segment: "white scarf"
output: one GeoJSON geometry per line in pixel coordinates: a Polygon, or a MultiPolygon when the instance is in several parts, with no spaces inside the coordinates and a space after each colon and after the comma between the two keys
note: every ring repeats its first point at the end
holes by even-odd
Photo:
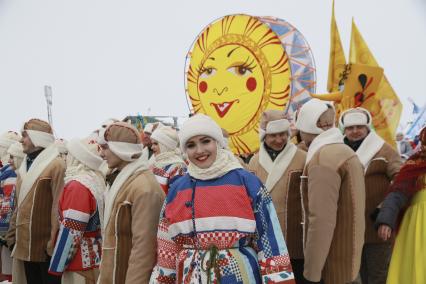
{"type": "Polygon", "coordinates": [[[181,157],[174,151],[169,151],[165,152],[162,152],[156,156],[155,155],[154,166],[158,168],[163,168],[169,165],[174,164],[180,164],[185,165],[185,163],[181,157]]]}
{"type": "Polygon", "coordinates": [[[142,151],[142,153],[140,159],[147,161],[149,160],[149,152],[148,147],[144,147],[142,151]]]}
{"type": "Polygon", "coordinates": [[[308,164],[311,159],[317,151],[321,148],[326,145],[333,144],[339,144],[344,143],[343,138],[343,136],[338,128],[333,127],[323,132],[316,137],[314,139],[309,147],[306,160],[306,164],[308,164]]]}
{"type": "Polygon", "coordinates": [[[52,144],[49,146],[39,154],[33,162],[28,172],[27,171],[27,160],[25,156],[23,161],[19,169],[19,173],[22,181],[18,198],[18,207],[19,207],[31,189],[33,185],[37,179],[46,168],[55,158],[59,156],[59,153],[55,145],[52,144]]]}
{"type": "Polygon", "coordinates": [[[194,178],[201,180],[208,180],[220,177],[224,175],[230,171],[234,169],[243,168],[239,162],[236,158],[233,153],[228,150],[220,148],[218,145],[217,156],[215,161],[208,169],[201,169],[191,162],[189,162],[188,169],[189,174],[194,178]]]}
{"type": "Polygon", "coordinates": [[[259,162],[262,167],[267,171],[268,175],[266,180],[265,185],[270,193],[278,181],[279,181],[283,174],[287,169],[290,163],[293,159],[297,151],[297,147],[292,143],[288,142],[285,147],[273,162],[265,148],[264,143],[261,144],[259,154],[259,162]]]}
{"type": "Polygon", "coordinates": [[[139,159],[130,163],[123,168],[117,176],[115,180],[112,185],[113,186],[108,186],[104,194],[105,206],[103,224],[104,228],[103,229],[107,226],[111,215],[115,198],[122,186],[132,174],[148,169],[147,162],[141,159],[139,159]]]}
{"type": "Polygon", "coordinates": [[[367,168],[368,164],[373,157],[377,154],[377,152],[381,149],[385,142],[375,131],[371,131],[366,137],[357,150],[356,153],[364,167],[365,171],[367,168]]]}

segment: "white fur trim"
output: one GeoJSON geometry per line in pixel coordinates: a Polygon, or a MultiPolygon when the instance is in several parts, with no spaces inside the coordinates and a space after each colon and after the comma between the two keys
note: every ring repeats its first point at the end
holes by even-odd
{"type": "Polygon", "coordinates": [[[68,150],[66,146],[67,141],[66,141],[62,139],[59,139],[55,140],[54,144],[57,148],[60,154],[67,154],[68,152],[68,150]]]}
{"type": "Polygon", "coordinates": [[[260,141],[264,141],[263,140],[266,134],[265,130],[264,130],[261,128],[259,128],[259,135],[260,141]]]}
{"type": "Polygon", "coordinates": [[[195,136],[201,135],[205,135],[210,137],[216,140],[223,149],[225,147],[224,142],[222,130],[219,126],[213,119],[206,115],[202,114],[196,114],[184,122],[179,133],[180,146],[183,153],[185,153],[186,146],[186,142],[191,138],[195,136]]]}
{"type": "MultiPolygon", "coordinates": [[[[40,153],[34,161],[27,173],[27,162],[25,158],[21,165],[19,169],[19,173],[22,181],[20,188],[20,192],[18,196],[18,208],[26,197],[35,182],[41,174],[46,168],[55,158],[59,156],[59,153],[57,149],[53,144],[40,153]]],[[[18,211],[18,217],[19,215],[19,209],[18,211]]]]}
{"type": "Polygon", "coordinates": [[[343,128],[354,126],[367,126],[368,128],[368,119],[366,115],[362,113],[358,112],[350,112],[352,113],[347,113],[342,120],[343,122],[343,128]]]}
{"type": "Polygon", "coordinates": [[[107,144],[107,140],[106,142],[105,137],[106,128],[101,128],[99,131],[99,133],[96,141],[97,141],[98,144],[103,145],[107,144]]]}
{"type": "MultiPolygon", "coordinates": [[[[356,113],[360,113],[366,116],[367,118],[367,124],[364,125],[368,126],[371,130],[372,128],[372,117],[370,113],[367,109],[359,107],[355,108],[352,108],[345,111],[340,115],[339,122],[339,127],[342,129],[346,128],[344,127],[349,127],[349,125],[347,125],[347,117],[349,114],[356,113]],[[357,111],[359,112],[354,112],[357,111]]],[[[359,125],[363,125],[365,124],[361,124],[359,125]]],[[[355,125],[357,124],[352,124],[355,125]]]]}
{"type": "Polygon", "coordinates": [[[340,131],[339,129],[334,127],[327,130],[320,134],[314,139],[309,147],[306,160],[306,165],[307,165],[316,152],[321,148],[326,145],[333,144],[339,144],[344,143],[343,140],[343,136],[340,131]]]}
{"type": "Polygon", "coordinates": [[[142,151],[142,153],[140,159],[144,160],[144,161],[148,162],[149,158],[148,159],[149,155],[149,151],[148,147],[144,147],[142,151]]]}
{"type": "Polygon", "coordinates": [[[176,149],[178,145],[178,141],[175,140],[167,135],[163,130],[165,128],[160,128],[159,130],[158,128],[152,133],[151,138],[152,139],[153,139],[160,143],[165,145],[167,147],[172,150],[176,149]]]}
{"type": "Polygon", "coordinates": [[[313,98],[304,104],[298,113],[298,117],[296,123],[296,128],[301,131],[311,134],[319,134],[325,131],[317,126],[317,123],[320,116],[328,109],[328,105],[332,106],[325,102],[315,98],[313,98]]]}
{"type": "Polygon", "coordinates": [[[111,118],[106,120],[102,123],[101,127],[102,125],[102,128],[106,128],[110,125],[114,123],[120,121],[117,119],[111,118]]]}
{"type": "Polygon", "coordinates": [[[0,138],[0,147],[3,147],[7,149],[9,146],[18,141],[6,138],[2,137],[4,138],[0,138]]]}
{"type": "Polygon", "coordinates": [[[380,136],[378,136],[376,132],[372,131],[370,131],[370,132],[357,150],[356,153],[364,167],[365,172],[367,169],[367,167],[371,160],[383,146],[385,142],[380,136]]]}
{"type": "Polygon", "coordinates": [[[71,139],[66,145],[67,148],[70,154],[74,157],[79,161],[87,166],[93,170],[98,171],[99,171],[100,167],[103,162],[103,159],[99,156],[96,155],[89,150],[80,140],[76,139],[71,139]]]}
{"type": "Polygon", "coordinates": [[[104,201],[105,207],[104,214],[103,227],[104,225],[103,231],[106,228],[110,220],[113,206],[114,204],[115,198],[122,186],[131,175],[137,172],[142,171],[148,169],[147,162],[143,160],[139,159],[125,166],[119,173],[111,187],[107,187],[104,197],[105,197],[104,201]]]}
{"type": "Polygon", "coordinates": [[[270,121],[266,126],[266,134],[274,134],[288,131],[290,124],[288,120],[286,119],[280,119],[278,120],[270,121]]]}
{"type": "Polygon", "coordinates": [[[261,166],[265,169],[268,174],[265,184],[266,189],[267,188],[268,192],[271,192],[274,187],[279,180],[287,169],[290,163],[293,159],[297,151],[297,147],[292,143],[288,142],[284,149],[282,151],[276,158],[273,162],[265,149],[264,143],[261,144],[259,152],[259,162],[261,166]]]}
{"type": "Polygon", "coordinates": [[[146,133],[150,133],[151,134],[153,132],[154,124],[152,123],[147,123],[144,129],[145,134],[146,133]]]}
{"type": "Polygon", "coordinates": [[[137,144],[124,142],[112,141],[108,141],[107,143],[111,151],[121,159],[124,161],[128,161],[129,162],[137,160],[142,153],[143,148],[143,144],[137,144]],[[133,156],[137,156],[136,158],[133,156]]]}
{"type": "MultiPolygon", "coordinates": [[[[23,162],[19,168],[19,174],[22,180],[19,192],[18,199],[18,204],[16,210],[16,224],[19,224],[21,215],[20,214],[21,210],[19,210],[20,206],[27,196],[34,184],[41,174],[49,165],[55,158],[59,156],[58,149],[52,144],[42,151],[33,162],[31,166],[29,171],[27,173],[27,159],[24,158],[23,162]]],[[[30,256],[31,248],[31,232],[30,230],[29,241],[28,255],[26,260],[28,261],[30,256]]],[[[31,217],[33,213],[34,205],[31,209],[31,217]]],[[[14,255],[16,247],[16,245],[13,250],[12,255],[14,255]]],[[[19,238],[17,230],[16,232],[16,239],[19,238]]],[[[35,194],[33,198],[36,198],[35,194]]],[[[31,226],[31,220],[30,222],[30,228],[31,226]]]]}
{"type": "Polygon", "coordinates": [[[53,135],[49,133],[44,132],[35,130],[23,130],[27,133],[35,147],[41,147],[46,148],[55,142],[55,139],[53,135]]]}
{"type": "Polygon", "coordinates": [[[15,157],[22,158],[26,157],[25,156],[25,153],[23,151],[22,144],[19,142],[15,142],[8,148],[7,153],[15,157]]]}

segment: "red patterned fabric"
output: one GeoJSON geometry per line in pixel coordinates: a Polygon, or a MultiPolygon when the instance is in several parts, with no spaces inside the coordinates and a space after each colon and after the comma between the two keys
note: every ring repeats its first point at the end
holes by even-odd
{"type": "Polygon", "coordinates": [[[424,185],[421,180],[420,183],[418,177],[426,173],[426,126],[420,133],[420,140],[422,145],[420,151],[411,156],[404,164],[395,178],[390,188],[389,192],[393,192],[396,191],[404,193],[407,197],[411,198],[415,193],[424,188],[424,185]]]}

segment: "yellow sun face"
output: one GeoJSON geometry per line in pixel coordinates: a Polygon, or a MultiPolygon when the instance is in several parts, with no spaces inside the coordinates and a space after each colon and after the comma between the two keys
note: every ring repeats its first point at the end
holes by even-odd
{"type": "Polygon", "coordinates": [[[213,51],[200,71],[200,75],[198,81],[198,90],[202,107],[209,116],[225,125],[229,125],[227,131],[231,134],[235,133],[244,127],[251,118],[255,116],[260,106],[262,99],[262,95],[264,88],[264,78],[258,61],[248,49],[240,45],[233,44],[221,47],[213,51]]]}
{"type": "Polygon", "coordinates": [[[191,100],[195,112],[205,113],[211,117],[230,134],[231,149],[238,153],[249,153],[257,150],[259,144],[258,137],[258,125],[261,113],[267,109],[283,109],[288,101],[290,90],[290,68],[288,58],[279,38],[269,27],[257,18],[245,15],[235,15],[224,17],[207,27],[198,37],[189,55],[190,60],[186,76],[187,92],[191,100]]]}

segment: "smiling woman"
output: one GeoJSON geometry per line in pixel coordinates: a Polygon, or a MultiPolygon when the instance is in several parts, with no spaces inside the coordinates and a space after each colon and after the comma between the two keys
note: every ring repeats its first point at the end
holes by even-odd
{"type": "Polygon", "coordinates": [[[243,169],[233,154],[224,148],[225,143],[221,128],[208,116],[198,113],[184,123],[179,134],[181,149],[189,158],[188,173],[173,183],[170,188],[160,216],[157,239],[157,264],[151,277],[151,283],[229,283],[244,284],[276,283],[295,284],[287,249],[272,201],[266,189],[256,176],[243,169]]]}

